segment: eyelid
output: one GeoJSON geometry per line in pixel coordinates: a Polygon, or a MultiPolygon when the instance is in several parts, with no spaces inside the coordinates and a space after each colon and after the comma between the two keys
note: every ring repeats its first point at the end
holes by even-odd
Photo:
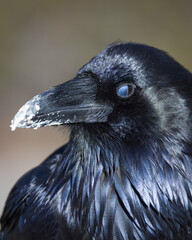
{"type": "Polygon", "coordinates": [[[119,84],[116,89],[116,93],[118,96],[119,97],[122,99],[126,99],[130,97],[134,94],[136,86],[135,84],[131,83],[121,83],[123,84],[119,84]],[[125,86],[127,86],[128,87],[127,92],[128,90],[127,96],[125,96],[125,97],[118,94],[118,92],[120,89],[121,88],[125,86]],[[131,90],[129,93],[129,86],[130,88],[131,86],[131,90]]]}

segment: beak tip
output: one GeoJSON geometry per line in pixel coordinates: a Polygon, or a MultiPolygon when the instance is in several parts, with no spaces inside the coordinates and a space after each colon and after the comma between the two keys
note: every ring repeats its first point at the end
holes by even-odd
{"type": "Polygon", "coordinates": [[[31,126],[32,120],[33,117],[37,114],[40,109],[38,96],[35,97],[22,106],[16,114],[12,121],[10,126],[12,131],[13,131],[17,128],[29,128],[34,126],[31,126]]]}
{"type": "Polygon", "coordinates": [[[11,122],[10,129],[11,127],[11,131],[15,131],[18,126],[17,125],[14,120],[14,118],[11,122]]]}
{"type": "Polygon", "coordinates": [[[11,131],[16,131],[14,130],[18,127],[14,125],[13,120],[11,122],[10,129],[11,127],[11,131]]]}

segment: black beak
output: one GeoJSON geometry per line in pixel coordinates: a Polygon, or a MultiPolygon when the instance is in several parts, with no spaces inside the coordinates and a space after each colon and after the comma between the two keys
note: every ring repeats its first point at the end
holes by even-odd
{"type": "Polygon", "coordinates": [[[17,128],[32,128],[36,129],[44,126],[63,125],[71,123],[79,123],[83,122],[87,123],[100,122],[107,122],[108,116],[112,111],[112,106],[101,101],[97,99],[97,85],[96,81],[90,78],[85,78],[81,79],[75,78],[74,79],[54,87],[49,90],[42,93],[34,97],[25,104],[17,113],[11,123],[11,129],[14,130],[17,128]]]}

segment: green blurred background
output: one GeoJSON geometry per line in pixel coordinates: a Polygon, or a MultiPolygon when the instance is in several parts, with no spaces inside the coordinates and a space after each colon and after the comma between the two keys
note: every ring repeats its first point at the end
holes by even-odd
{"type": "Polygon", "coordinates": [[[80,1],[38,0],[0,0],[0,108],[1,118],[0,131],[0,213],[8,193],[15,182],[23,173],[39,163],[54,150],[67,141],[67,132],[63,133],[52,127],[36,130],[18,129],[12,133],[9,127],[10,122],[14,115],[23,104],[35,95],[53,86],[72,78],[79,68],[110,43],[118,40],[145,43],[163,49],[168,52],[188,69],[192,71],[192,0],[175,0],[159,1],[155,0],[141,1],[125,1],[121,0],[115,1],[92,1],[84,0],[80,1]]]}

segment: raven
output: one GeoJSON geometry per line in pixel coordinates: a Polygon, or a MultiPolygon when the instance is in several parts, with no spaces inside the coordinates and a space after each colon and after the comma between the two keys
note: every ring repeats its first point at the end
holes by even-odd
{"type": "Polygon", "coordinates": [[[19,128],[37,128],[45,126],[70,125],[71,133],[69,142],[56,151],[41,164],[21,177],[13,188],[8,197],[1,219],[1,240],[78,240],[192,240],[192,123],[191,119],[192,111],[192,74],[166,53],[158,49],[144,44],[130,43],[115,43],[110,45],[80,69],[72,80],[56,86],[36,96],[26,103],[17,113],[11,124],[12,130],[19,128]]]}

